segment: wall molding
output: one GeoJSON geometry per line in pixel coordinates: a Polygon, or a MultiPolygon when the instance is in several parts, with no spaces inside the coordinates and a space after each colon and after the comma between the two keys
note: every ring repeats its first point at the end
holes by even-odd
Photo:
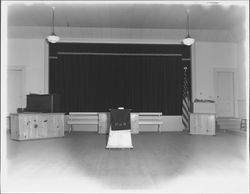
{"type": "MultiPolygon", "coordinates": [[[[116,42],[123,41],[127,42],[129,41],[133,43],[136,42],[144,42],[146,41],[151,42],[151,41],[160,43],[162,42],[167,43],[172,41],[181,43],[181,41],[184,37],[185,39],[186,29],[159,29],[137,28],[100,28],[96,27],[90,28],[70,27],[57,27],[56,30],[57,35],[61,38],[60,42],[69,41],[77,41],[90,42],[95,41],[99,42],[103,40],[109,42],[115,40],[116,42]]],[[[51,31],[51,27],[25,26],[8,26],[8,38],[35,38],[44,39],[48,36],[51,31]]],[[[195,30],[191,29],[190,32],[195,39],[200,41],[213,42],[234,42],[239,40],[235,38],[235,34],[228,30],[195,30]]]]}

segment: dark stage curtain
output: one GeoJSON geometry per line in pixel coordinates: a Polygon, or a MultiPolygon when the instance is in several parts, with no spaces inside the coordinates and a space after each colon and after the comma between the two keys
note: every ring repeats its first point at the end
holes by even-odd
{"type": "Polygon", "coordinates": [[[124,107],[132,110],[132,112],[163,112],[164,115],[181,115],[182,100],[183,72],[183,62],[181,56],[154,56],[102,55],[58,54],[56,59],[50,60],[49,79],[49,85],[50,93],[56,93],[61,95],[61,109],[65,112],[107,112],[111,108],[124,107]]]}

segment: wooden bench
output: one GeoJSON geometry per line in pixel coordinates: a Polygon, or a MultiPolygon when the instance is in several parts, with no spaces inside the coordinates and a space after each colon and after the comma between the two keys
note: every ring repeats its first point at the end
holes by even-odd
{"type": "Polygon", "coordinates": [[[162,113],[160,112],[153,112],[151,113],[139,113],[139,125],[158,125],[158,132],[160,132],[160,127],[163,123],[162,118],[162,113]]]}
{"type": "Polygon", "coordinates": [[[69,133],[71,132],[73,128],[72,129],[72,125],[78,125],[91,124],[98,125],[99,121],[98,118],[98,113],[96,112],[70,112],[69,114],[69,118],[67,122],[68,125],[70,125],[69,132],[69,133]]]}

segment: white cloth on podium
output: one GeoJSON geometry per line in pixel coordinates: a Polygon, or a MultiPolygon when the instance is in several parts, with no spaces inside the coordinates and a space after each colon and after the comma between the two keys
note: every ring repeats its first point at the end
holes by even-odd
{"type": "Polygon", "coordinates": [[[131,131],[132,130],[120,130],[114,131],[110,130],[109,135],[108,142],[106,148],[133,148],[132,144],[131,131]]]}

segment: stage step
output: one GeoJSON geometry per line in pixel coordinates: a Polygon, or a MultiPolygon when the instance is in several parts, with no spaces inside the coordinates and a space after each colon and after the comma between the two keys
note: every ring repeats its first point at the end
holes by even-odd
{"type": "Polygon", "coordinates": [[[241,131],[239,132],[243,131],[241,129],[241,118],[216,118],[216,125],[217,129],[227,130],[236,131],[241,131]]]}

